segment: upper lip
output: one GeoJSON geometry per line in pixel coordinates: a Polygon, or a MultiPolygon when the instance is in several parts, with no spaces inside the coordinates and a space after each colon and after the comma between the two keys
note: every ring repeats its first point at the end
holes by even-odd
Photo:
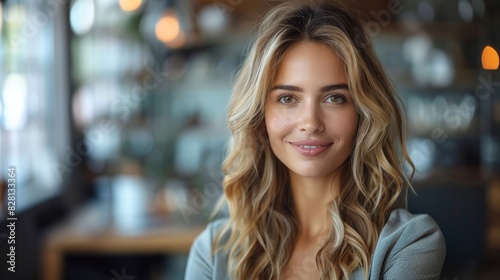
{"type": "Polygon", "coordinates": [[[317,140],[301,140],[299,141],[291,141],[289,142],[293,145],[302,146],[326,146],[332,144],[332,142],[317,140]]]}

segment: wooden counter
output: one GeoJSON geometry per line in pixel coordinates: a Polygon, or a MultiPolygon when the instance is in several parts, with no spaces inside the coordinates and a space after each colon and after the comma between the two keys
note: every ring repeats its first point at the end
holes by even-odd
{"type": "Polygon", "coordinates": [[[97,206],[89,206],[78,211],[65,221],[51,230],[46,236],[44,240],[41,263],[43,271],[42,280],[62,280],[64,269],[64,259],[67,254],[75,254],[90,253],[98,255],[122,253],[127,254],[187,254],[195,237],[204,229],[206,225],[185,225],[179,223],[158,225],[134,234],[124,234],[105,221],[90,217],[103,216],[97,206]]]}

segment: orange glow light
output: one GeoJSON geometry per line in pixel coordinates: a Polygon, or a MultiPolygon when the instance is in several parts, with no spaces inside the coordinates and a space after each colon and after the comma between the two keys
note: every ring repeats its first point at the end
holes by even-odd
{"type": "Polygon", "coordinates": [[[179,36],[180,32],[180,27],[178,19],[173,15],[164,15],[158,22],[156,25],[155,30],[155,34],[157,38],[161,41],[165,43],[168,43],[174,40],[179,36]]]}
{"type": "Polygon", "coordinates": [[[186,40],[186,36],[185,36],[184,32],[180,31],[178,36],[173,40],[167,43],[168,42],[163,43],[167,46],[174,49],[177,48],[181,47],[185,44],[186,40]]]}
{"type": "Polygon", "coordinates": [[[482,54],[481,61],[482,59],[482,65],[483,69],[488,70],[497,70],[499,66],[499,56],[495,49],[490,46],[486,46],[483,51],[482,54]]]}
{"type": "Polygon", "coordinates": [[[121,9],[126,12],[132,12],[138,9],[142,4],[142,0],[120,0],[119,3],[121,9]]]}

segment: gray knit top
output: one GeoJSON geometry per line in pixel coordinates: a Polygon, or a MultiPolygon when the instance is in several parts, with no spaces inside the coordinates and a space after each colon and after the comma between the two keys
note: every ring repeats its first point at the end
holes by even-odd
{"type": "MultiPolygon", "coordinates": [[[[437,223],[429,216],[424,214],[414,215],[404,209],[400,208],[392,211],[386,224],[382,230],[373,255],[370,270],[369,280],[382,279],[403,279],[407,280],[418,279],[439,279],[445,256],[445,241],[437,223]]],[[[227,254],[219,250],[214,256],[210,256],[212,241],[223,224],[227,222],[227,218],[210,223],[207,227],[195,240],[191,248],[186,269],[185,280],[224,280],[229,279],[227,272],[227,254]]],[[[364,278],[363,270],[359,268],[354,271],[349,279],[360,280],[364,278]]]]}

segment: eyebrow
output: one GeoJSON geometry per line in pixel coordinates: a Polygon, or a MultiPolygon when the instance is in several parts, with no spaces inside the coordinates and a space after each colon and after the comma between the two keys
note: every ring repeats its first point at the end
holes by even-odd
{"type": "MultiPolygon", "coordinates": [[[[299,92],[303,92],[303,89],[299,87],[291,85],[287,85],[279,84],[272,87],[271,91],[278,90],[282,90],[299,92]]],[[[348,85],[344,83],[340,84],[329,85],[325,86],[320,89],[320,92],[327,92],[336,90],[341,89],[348,90],[348,85]]]]}

